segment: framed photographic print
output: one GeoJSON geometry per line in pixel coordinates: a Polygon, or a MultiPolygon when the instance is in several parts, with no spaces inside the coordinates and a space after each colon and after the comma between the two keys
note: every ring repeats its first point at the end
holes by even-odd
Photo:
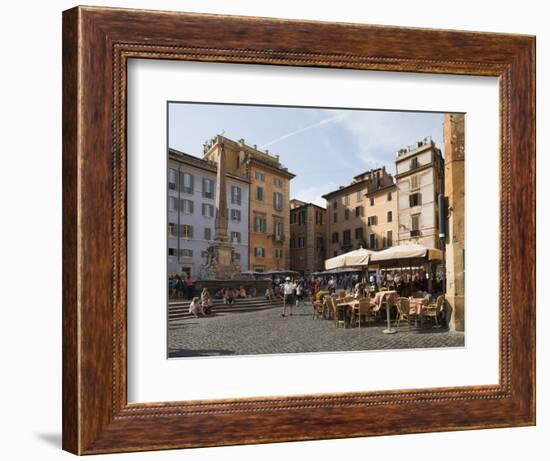
{"type": "Polygon", "coordinates": [[[87,7],[77,7],[63,13],[63,446],[68,452],[86,454],[529,425],[535,424],[535,39],[527,36],[87,7]]]}

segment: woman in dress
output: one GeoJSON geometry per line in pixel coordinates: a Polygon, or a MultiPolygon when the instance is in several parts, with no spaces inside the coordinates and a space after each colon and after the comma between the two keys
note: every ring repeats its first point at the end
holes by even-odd
{"type": "Polygon", "coordinates": [[[213,303],[209,293],[207,289],[205,288],[204,288],[201,293],[201,299],[202,309],[204,313],[204,315],[209,315],[211,314],[211,310],[213,303]]]}
{"type": "Polygon", "coordinates": [[[200,317],[204,315],[200,301],[198,297],[194,297],[190,304],[189,309],[189,313],[194,315],[196,318],[200,317]]]}

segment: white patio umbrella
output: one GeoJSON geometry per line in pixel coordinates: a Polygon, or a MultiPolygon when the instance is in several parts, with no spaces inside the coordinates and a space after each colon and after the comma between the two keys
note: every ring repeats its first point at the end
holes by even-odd
{"type": "Polygon", "coordinates": [[[390,261],[420,259],[426,259],[427,261],[438,260],[442,260],[442,251],[434,248],[429,248],[423,245],[417,244],[404,244],[395,246],[373,253],[370,259],[371,263],[390,261]]]}
{"type": "Polygon", "coordinates": [[[328,270],[339,268],[348,267],[363,267],[368,265],[370,259],[374,252],[368,250],[361,247],[361,248],[349,252],[329,259],[325,260],[325,269],[328,270]]]}

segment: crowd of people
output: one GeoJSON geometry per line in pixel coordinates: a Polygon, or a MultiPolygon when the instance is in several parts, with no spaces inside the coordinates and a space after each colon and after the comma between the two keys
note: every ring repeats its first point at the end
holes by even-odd
{"type": "Polygon", "coordinates": [[[243,286],[236,288],[223,288],[217,291],[215,295],[215,299],[223,299],[224,304],[233,304],[237,298],[241,298],[241,299],[245,298],[256,297],[256,289],[252,287],[252,288],[247,289],[243,286]]]}
{"type": "Polygon", "coordinates": [[[358,283],[362,283],[369,292],[375,292],[383,289],[394,290],[398,292],[400,296],[407,296],[414,292],[422,291],[439,292],[444,291],[444,281],[442,272],[438,271],[435,275],[423,269],[418,269],[412,270],[404,269],[402,270],[387,270],[373,271],[368,274],[363,274],[358,272],[333,275],[322,275],[317,277],[321,286],[326,287],[332,292],[337,289],[348,291],[352,290],[358,283]]]}
{"type": "MultiPolygon", "coordinates": [[[[277,275],[272,278],[272,282],[265,292],[265,299],[270,301],[281,300],[283,307],[281,316],[293,315],[293,309],[305,304],[306,299],[319,300],[326,294],[333,294],[338,290],[342,290],[356,297],[371,296],[381,290],[396,290],[399,296],[409,296],[413,293],[424,293],[432,299],[432,293],[443,292],[444,279],[440,271],[433,274],[423,269],[413,270],[381,270],[369,273],[353,272],[329,275],[324,274],[314,275],[310,277],[299,276],[294,278],[277,275]]],[[[170,298],[185,298],[191,300],[189,312],[197,317],[210,315],[213,304],[213,298],[205,287],[202,291],[200,297],[196,297],[194,283],[190,276],[184,276],[175,275],[169,279],[170,298]]],[[[232,305],[240,298],[249,298],[257,296],[256,289],[242,286],[238,288],[229,287],[220,289],[214,294],[214,298],[223,300],[223,304],[232,305]]]]}
{"type": "Polygon", "coordinates": [[[181,276],[177,274],[173,276],[169,276],[168,284],[169,290],[169,294],[170,298],[181,298],[191,300],[195,297],[195,288],[194,284],[193,279],[185,274],[181,275],[181,276]]]}
{"type": "Polygon", "coordinates": [[[282,317],[293,313],[293,308],[303,304],[306,297],[316,301],[325,294],[333,294],[338,290],[342,290],[356,297],[371,296],[381,290],[396,290],[399,296],[407,297],[414,293],[422,293],[432,301],[434,293],[444,292],[444,282],[442,274],[438,272],[434,275],[422,269],[414,270],[381,270],[368,273],[352,272],[334,275],[315,275],[308,278],[303,277],[293,278],[289,277],[283,278],[276,275],[272,280],[272,284],[265,292],[266,300],[280,299],[283,304],[282,317]]]}
{"type": "MultiPolygon", "coordinates": [[[[189,313],[193,314],[196,317],[200,317],[210,315],[214,302],[207,288],[203,288],[200,297],[191,296],[191,302],[189,308],[189,313]]],[[[238,298],[248,298],[256,296],[256,289],[252,287],[248,290],[243,286],[237,289],[229,288],[222,288],[215,293],[214,298],[223,300],[223,305],[233,305],[238,298]]],[[[181,284],[185,289],[186,285],[183,279],[176,276],[176,286],[175,290],[177,295],[181,293],[177,288],[179,283],[181,289],[181,284]]],[[[189,276],[186,280],[190,280],[189,276]]],[[[193,287],[192,282],[191,285],[193,287]]]]}

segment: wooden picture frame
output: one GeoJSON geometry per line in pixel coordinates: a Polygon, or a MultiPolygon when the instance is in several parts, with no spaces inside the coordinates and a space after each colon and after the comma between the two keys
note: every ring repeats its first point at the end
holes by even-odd
{"type": "Polygon", "coordinates": [[[78,454],[86,454],[318,439],[531,425],[535,424],[535,38],[530,36],[287,20],[86,7],[79,7],[63,12],[63,449],[78,454]],[[129,404],[126,397],[126,62],[133,58],[204,61],[489,76],[500,78],[500,250],[499,385],[301,396],[129,404]]]}

